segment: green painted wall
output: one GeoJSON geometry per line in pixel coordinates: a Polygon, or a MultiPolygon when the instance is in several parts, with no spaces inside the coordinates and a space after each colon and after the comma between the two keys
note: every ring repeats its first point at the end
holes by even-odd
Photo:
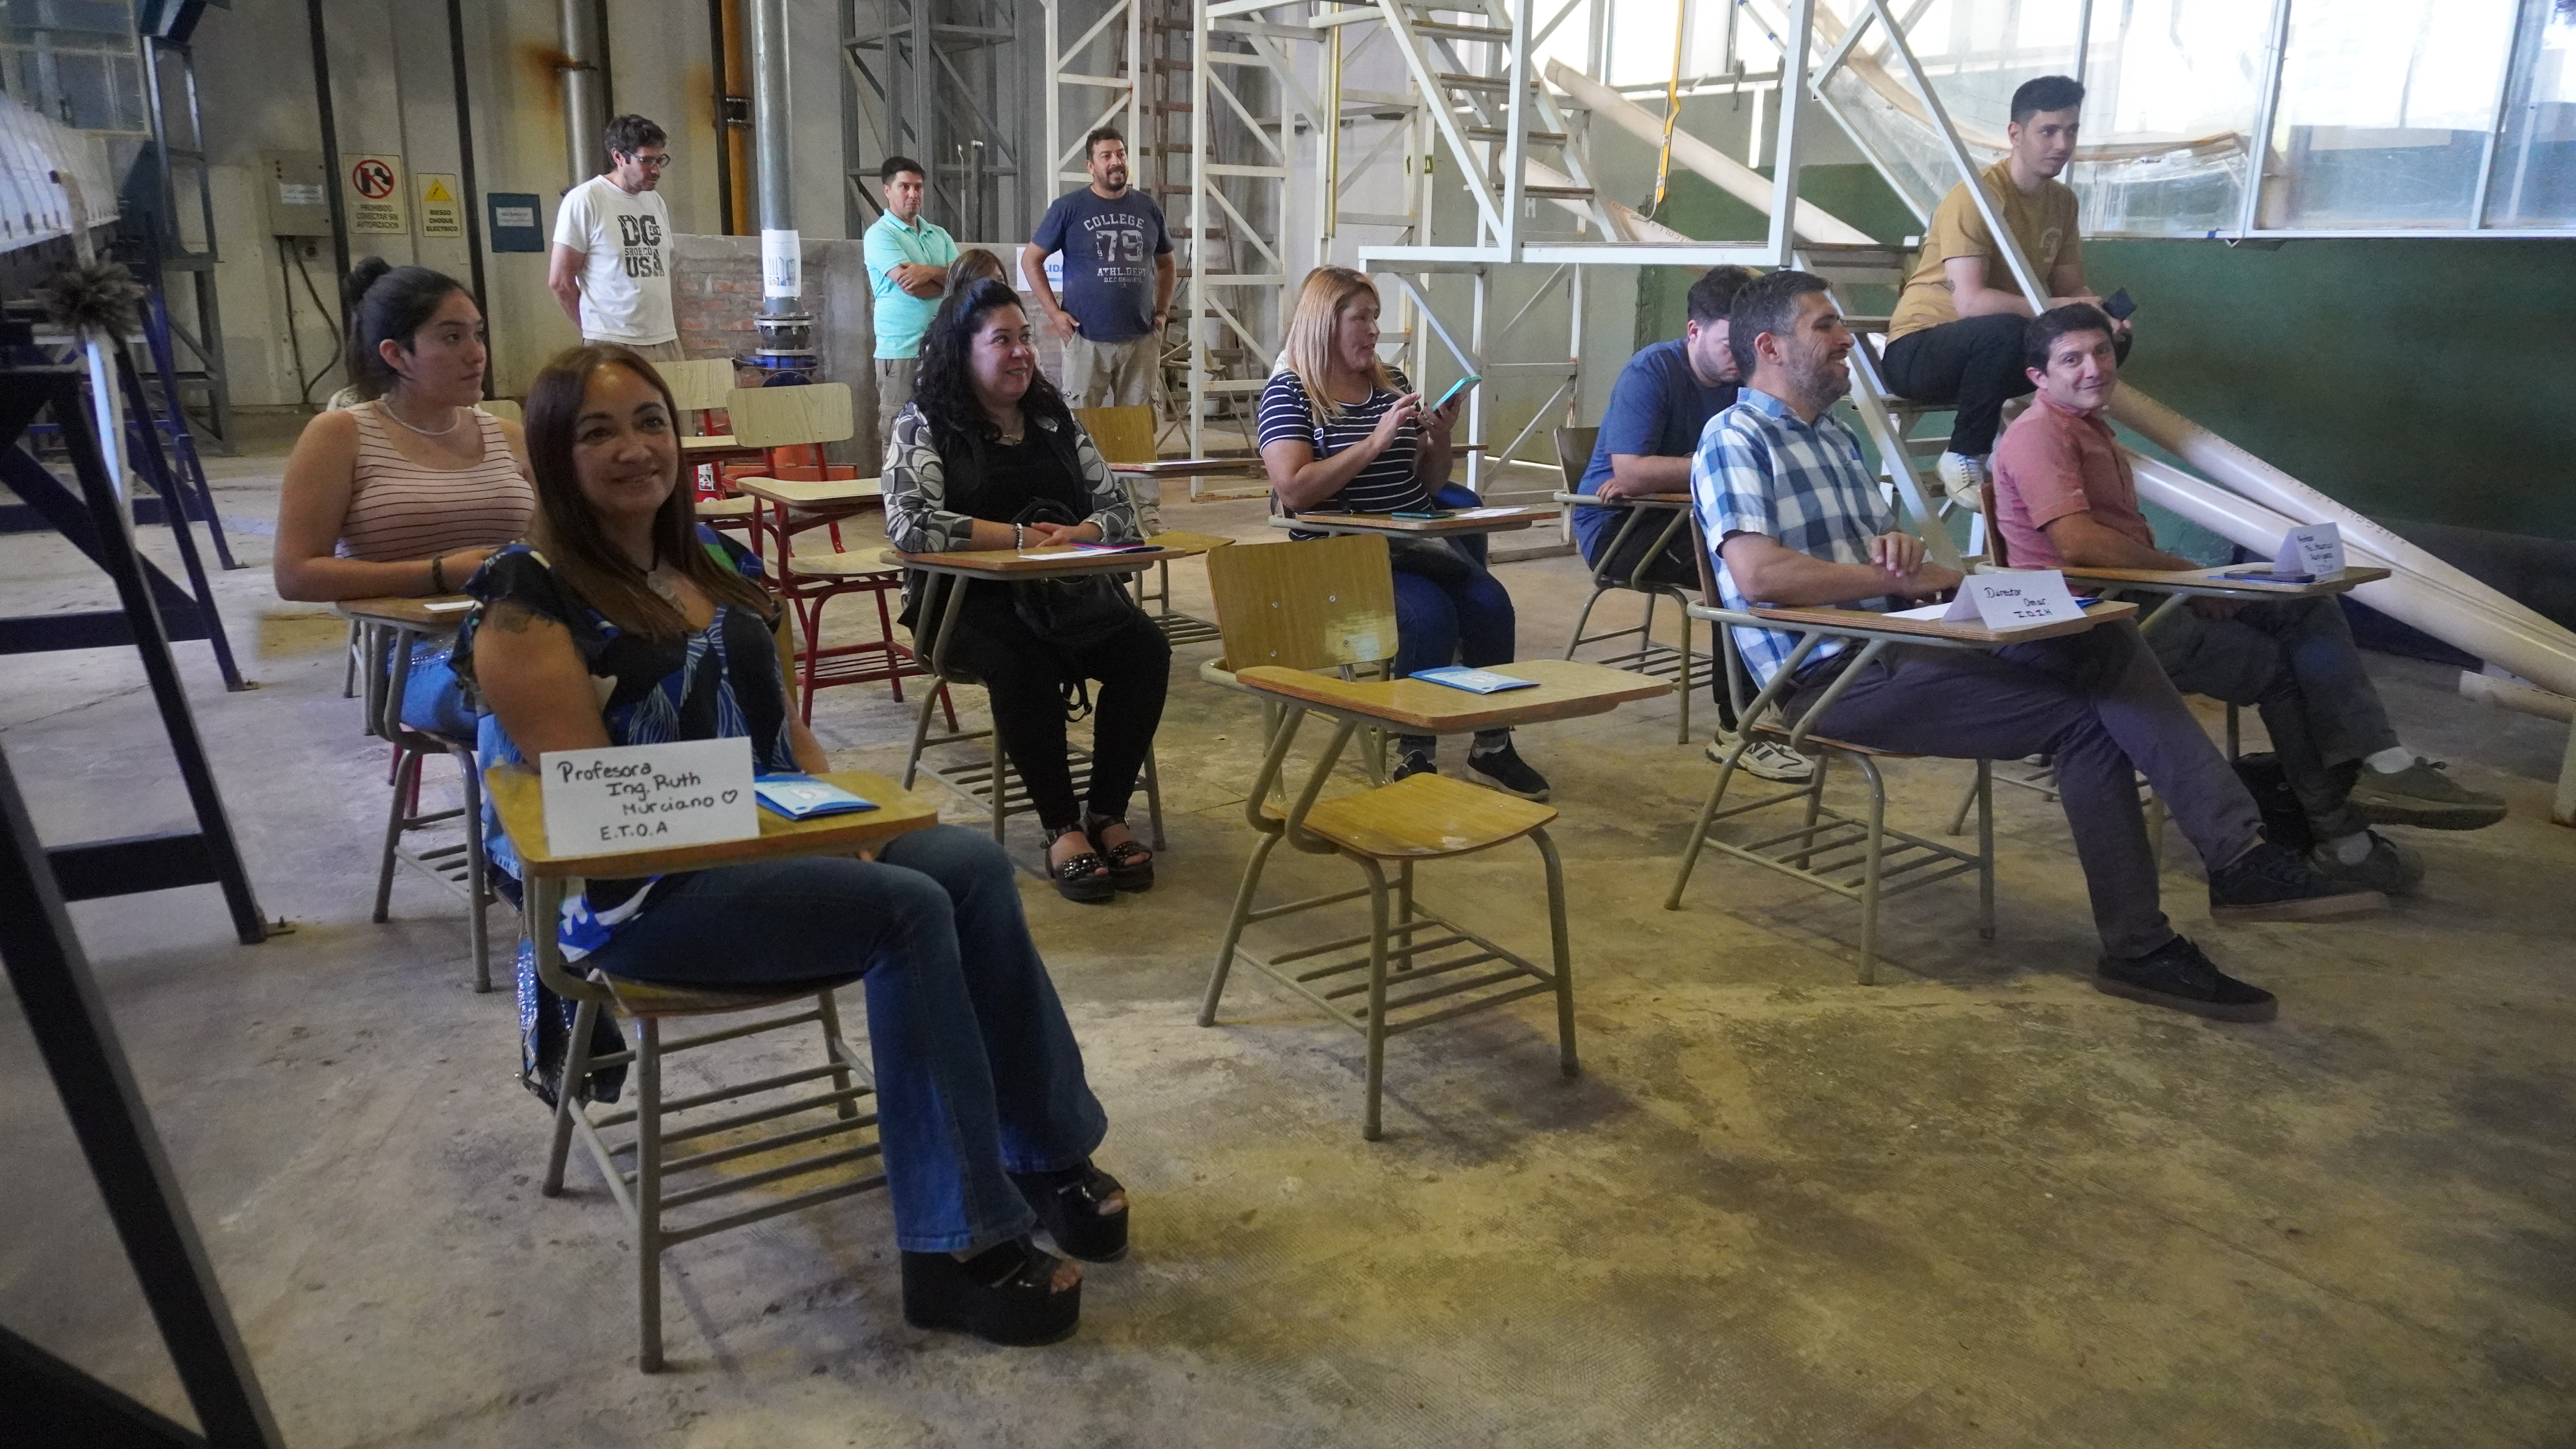
{"type": "MultiPolygon", "coordinates": [[[[2259,251],[2211,241],[2104,241],[2087,244],[2087,277],[2104,293],[2125,285],[2139,302],[2138,341],[2126,373],[2143,390],[2362,513],[2576,540],[2576,253],[2571,240],[2315,240],[2259,251]]],[[[1800,194],[1874,234],[1898,238],[1920,228],[1867,167],[1810,167],[1800,194]]],[[[1695,177],[1682,177],[1667,200],[1663,219],[1688,235],[1710,238],[1758,236],[1759,215],[1695,177]]],[[[1678,335],[1688,274],[1658,267],[1639,289],[1640,338],[1678,335]]]]}

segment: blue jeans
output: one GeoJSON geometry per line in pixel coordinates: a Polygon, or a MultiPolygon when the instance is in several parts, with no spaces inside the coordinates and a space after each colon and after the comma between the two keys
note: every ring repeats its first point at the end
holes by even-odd
{"type": "Polygon", "coordinates": [[[400,716],[404,725],[455,739],[472,741],[477,735],[477,716],[467,703],[449,657],[457,639],[452,634],[414,637],[400,716]]]}
{"type": "Polygon", "coordinates": [[[1022,915],[1015,876],[1001,848],[982,832],[938,825],[891,840],[874,863],[840,857],[810,857],[713,869],[664,880],[644,909],[587,962],[611,974],[649,981],[708,986],[818,981],[861,972],[877,1086],[880,1135],[899,1247],[916,1253],[981,1248],[1031,1231],[1036,1218],[1005,1173],[1062,1169],[1083,1160],[1105,1137],[1106,1115],[1087,1084],[1078,1047],[1022,915]]]}
{"type": "MultiPolygon", "coordinates": [[[[1462,562],[1466,574],[1452,583],[1397,569],[1393,575],[1398,633],[1394,672],[1399,677],[1455,663],[1481,668],[1510,663],[1516,654],[1516,616],[1510,594],[1480,563],[1462,562]]],[[[1399,749],[1431,749],[1435,741],[1426,736],[1400,736],[1399,749]]]]}

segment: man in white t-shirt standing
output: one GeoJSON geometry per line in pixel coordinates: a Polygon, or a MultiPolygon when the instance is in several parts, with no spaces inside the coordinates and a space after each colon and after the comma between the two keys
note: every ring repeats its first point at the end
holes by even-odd
{"type": "Polygon", "coordinates": [[[550,289],[589,343],[612,342],[628,345],[655,362],[683,360],[670,289],[672,233],[667,204],[656,190],[663,170],[670,164],[664,130],[644,116],[629,114],[614,118],[605,131],[610,170],[565,192],[554,231],[548,281],[550,289]]]}

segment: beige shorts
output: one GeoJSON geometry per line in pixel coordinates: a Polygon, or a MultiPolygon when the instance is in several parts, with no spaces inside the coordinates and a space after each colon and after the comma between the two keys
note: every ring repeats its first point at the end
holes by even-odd
{"type": "Polygon", "coordinates": [[[873,359],[877,392],[878,446],[881,450],[891,446],[895,418],[914,394],[919,368],[918,357],[901,359],[887,358],[873,359]]]}
{"type": "Polygon", "coordinates": [[[1066,341],[1063,362],[1064,394],[1071,407],[1154,405],[1160,395],[1159,338],[1150,335],[1120,342],[1098,344],[1077,336],[1066,341]]]}

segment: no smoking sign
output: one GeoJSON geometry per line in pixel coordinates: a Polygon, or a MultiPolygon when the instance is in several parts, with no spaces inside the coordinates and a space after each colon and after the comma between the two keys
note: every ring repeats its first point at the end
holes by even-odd
{"type": "Polygon", "coordinates": [[[392,155],[358,155],[347,158],[345,181],[348,204],[348,223],[350,232],[368,234],[403,234],[409,230],[402,184],[402,159],[392,155]]]}

